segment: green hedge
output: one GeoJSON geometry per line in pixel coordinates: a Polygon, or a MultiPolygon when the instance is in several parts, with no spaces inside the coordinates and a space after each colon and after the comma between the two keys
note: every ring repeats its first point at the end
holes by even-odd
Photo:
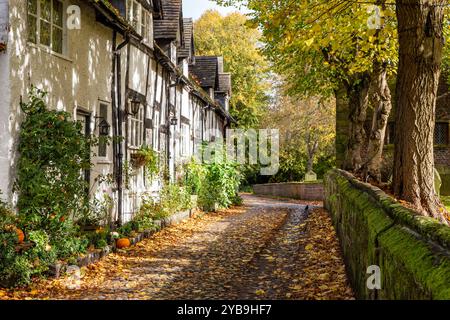
{"type": "Polygon", "coordinates": [[[346,172],[339,170],[332,170],[325,176],[325,192],[326,196],[325,205],[330,212],[339,237],[350,280],[355,291],[356,296],[361,299],[450,299],[450,228],[441,224],[436,220],[418,215],[413,211],[406,208],[376,187],[360,182],[346,172]],[[382,290],[368,290],[366,283],[368,276],[365,271],[372,265],[377,265],[381,268],[382,290]]]}

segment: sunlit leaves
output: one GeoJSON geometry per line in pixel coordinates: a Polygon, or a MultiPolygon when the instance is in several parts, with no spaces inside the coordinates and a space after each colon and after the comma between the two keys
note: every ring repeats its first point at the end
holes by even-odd
{"type": "Polygon", "coordinates": [[[377,30],[369,27],[368,23],[373,15],[372,4],[353,1],[301,0],[296,1],[286,0],[218,0],[217,2],[227,5],[246,4],[252,11],[253,24],[258,26],[263,32],[265,44],[264,52],[269,57],[277,71],[288,80],[288,92],[292,94],[330,94],[337,83],[344,81],[353,82],[355,75],[371,70],[375,59],[386,63],[390,66],[389,73],[395,71],[398,50],[394,7],[388,4],[380,10],[380,16],[381,28],[377,30]]]}
{"type": "Polygon", "coordinates": [[[216,11],[207,11],[195,24],[196,55],[216,55],[224,57],[224,71],[232,73],[232,86],[231,113],[237,120],[240,127],[253,127],[257,126],[267,100],[267,96],[269,92],[268,73],[268,63],[259,50],[260,46],[260,32],[247,26],[248,19],[240,13],[233,13],[227,16],[222,16],[216,11]]]}

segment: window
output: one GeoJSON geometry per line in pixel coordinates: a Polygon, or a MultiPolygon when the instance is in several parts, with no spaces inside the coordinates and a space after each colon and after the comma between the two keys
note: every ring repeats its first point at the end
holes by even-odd
{"type": "MultiPolygon", "coordinates": [[[[103,136],[100,136],[98,148],[98,156],[101,157],[107,157],[107,137],[103,136]]],[[[108,105],[103,103],[101,103],[99,109],[99,113],[98,118],[99,116],[99,122],[104,121],[102,120],[108,121],[108,105]]]]}
{"type": "Polygon", "coordinates": [[[141,12],[141,8],[140,4],[137,1],[133,0],[128,0],[128,20],[134,28],[138,33],[141,33],[140,26],[141,20],[140,16],[141,12]]]}
{"type": "Polygon", "coordinates": [[[63,19],[64,21],[63,4],[61,0],[28,0],[28,41],[36,44],[40,44],[49,47],[53,51],[59,53],[63,53],[63,19]]]}
{"type": "MultiPolygon", "coordinates": [[[[91,116],[89,113],[79,110],[77,110],[76,117],[76,121],[80,123],[81,123],[82,134],[83,133],[88,138],[91,134],[91,125],[90,127],[91,120],[91,116]]],[[[86,169],[79,173],[87,183],[86,190],[87,195],[89,192],[90,177],[91,175],[90,169],[86,169]]]]}
{"type": "Polygon", "coordinates": [[[184,156],[188,155],[189,146],[190,138],[190,134],[189,125],[184,123],[183,123],[181,127],[181,154],[184,156]]]}
{"type": "Polygon", "coordinates": [[[128,20],[135,30],[142,36],[145,43],[151,45],[153,41],[152,27],[153,23],[151,13],[142,6],[138,1],[134,0],[128,0],[127,4],[128,8],[127,13],[128,11],[128,20]]]}
{"type": "Polygon", "coordinates": [[[158,110],[155,110],[154,114],[153,133],[153,144],[154,150],[158,151],[159,149],[159,137],[160,119],[160,114],[158,110]]]}
{"type": "Polygon", "coordinates": [[[141,34],[145,43],[152,45],[153,40],[152,35],[153,37],[152,28],[153,23],[152,19],[152,16],[147,10],[143,9],[142,10],[142,19],[141,28],[142,32],[141,34]]]}
{"type": "Polygon", "coordinates": [[[130,115],[129,119],[128,138],[128,142],[129,146],[135,148],[139,148],[143,145],[144,133],[144,108],[141,106],[138,113],[135,115],[130,115]]]}
{"type": "Polygon", "coordinates": [[[449,143],[449,123],[445,122],[439,122],[435,124],[434,144],[437,145],[448,145],[449,143]]]}

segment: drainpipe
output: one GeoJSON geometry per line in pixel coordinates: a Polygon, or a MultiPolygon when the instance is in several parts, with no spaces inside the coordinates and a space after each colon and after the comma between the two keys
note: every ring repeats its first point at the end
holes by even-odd
{"type": "Polygon", "coordinates": [[[122,94],[121,75],[121,54],[120,50],[124,47],[129,43],[129,39],[127,35],[125,35],[125,40],[114,50],[113,67],[115,71],[113,78],[116,82],[114,86],[114,101],[116,105],[114,106],[117,113],[117,120],[115,123],[116,127],[115,132],[116,153],[115,158],[117,162],[117,169],[116,176],[118,199],[118,218],[117,222],[120,227],[123,223],[123,143],[121,138],[123,133],[122,127],[123,121],[122,99],[121,92],[122,94]],[[117,102],[115,98],[115,97],[117,97],[117,102]]]}
{"type": "MultiPolygon", "coordinates": [[[[115,52],[117,40],[117,32],[113,29],[112,48],[113,55],[112,58],[112,73],[111,96],[112,118],[112,122],[113,136],[114,138],[118,136],[117,127],[117,118],[116,109],[117,111],[116,104],[117,104],[116,97],[116,57],[115,52]]],[[[117,153],[117,144],[115,138],[112,142],[113,152],[113,176],[117,178],[118,170],[118,162],[116,157],[117,153]]],[[[113,220],[112,218],[109,221],[111,225],[109,226],[113,228],[113,220]]]]}

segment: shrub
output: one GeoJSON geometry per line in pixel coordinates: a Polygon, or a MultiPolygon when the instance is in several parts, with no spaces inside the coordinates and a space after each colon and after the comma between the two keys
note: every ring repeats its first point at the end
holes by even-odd
{"type": "Polygon", "coordinates": [[[205,175],[205,170],[203,166],[192,159],[184,168],[185,173],[184,182],[187,192],[193,195],[199,195],[201,188],[205,175]]]}
{"type": "Polygon", "coordinates": [[[15,284],[25,284],[28,282],[31,275],[31,266],[28,262],[28,258],[18,255],[15,248],[18,243],[17,235],[11,227],[16,221],[10,212],[8,212],[6,207],[2,202],[0,205],[0,278],[0,285],[5,286],[9,286],[15,284]]]}
{"type": "Polygon", "coordinates": [[[22,109],[27,116],[21,126],[18,149],[20,156],[18,163],[18,177],[14,186],[19,195],[18,206],[20,214],[26,216],[35,227],[45,226],[52,217],[59,221],[61,217],[73,217],[82,207],[87,199],[86,192],[88,186],[84,179],[80,179],[80,173],[91,168],[90,157],[90,148],[94,141],[84,135],[81,123],[70,120],[70,114],[62,111],[47,110],[44,100],[46,93],[32,87],[29,98],[30,102],[21,104],[22,109]]]}
{"type": "Polygon", "coordinates": [[[17,166],[17,179],[14,187],[18,194],[18,217],[13,215],[4,203],[0,203],[0,280],[3,284],[14,285],[27,285],[33,276],[43,275],[56,260],[70,257],[85,251],[87,242],[78,236],[79,232],[73,221],[86,205],[88,201],[87,192],[88,186],[84,179],[80,179],[80,172],[91,168],[90,157],[91,148],[97,141],[84,135],[81,123],[70,121],[70,114],[60,111],[48,110],[44,101],[46,93],[34,87],[30,90],[29,103],[21,103],[21,107],[26,116],[21,126],[18,149],[20,156],[17,166]],[[18,247],[17,234],[11,230],[11,225],[19,227],[26,235],[25,246],[18,247]]]}
{"type": "Polygon", "coordinates": [[[154,202],[156,201],[152,198],[144,198],[140,210],[139,214],[141,217],[145,217],[149,219],[155,220],[159,220],[168,216],[169,214],[168,210],[165,210],[165,209],[160,202],[154,202]]]}
{"type": "Polygon", "coordinates": [[[26,233],[26,237],[27,243],[33,245],[22,252],[19,247],[19,243],[15,228],[22,225],[17,217],[9,210],[5,203],[0,202],[0,284],[7,286],[26,285],[29,283],[32,276],[42,274],[47,271],[50,264],[55,262],[58,253],[50,246],[48,234],[44,231],[30,231],[26,233]]]}
{"type": "Polygon", "coordinates": [[[186,189],[175,184],[166,184],[163,188],[161,192],[161,197],[160,202],[163,209],[169,216],[177,212],[183,211],[191,208],[191,200],[190,193],[186,189]]]}
{"type": "Polygon", "coordinates": [[[127,237],[131,236],[134,231],[136,231],[136,223],[132,221],[126,223],[125,224],[118,228],[117,232],[119,233],[120,237],[127,237]]]}
{"type": "Polygon", "coordinates": [[[198,203],[205,211],[215,211],[216,205],[222,208],[226,208],[234,204],[239,204],[241,200],[238,194],[241,178],[238,165],[232,162],[224,162],[220,163],[213,163],[204,165],[205,174],[200,189],[198,203]]]}
{"type": "Polygon", "coordinates": [[[110,237],[110,231],[108,227],[106,228],[98,228],[97,230],[84,233],[83,237],[86,239],[87,246],[92,246],[97,249],[101,249],[105,248],[108,244],[108,241],[111,240],[110,237]]]}

